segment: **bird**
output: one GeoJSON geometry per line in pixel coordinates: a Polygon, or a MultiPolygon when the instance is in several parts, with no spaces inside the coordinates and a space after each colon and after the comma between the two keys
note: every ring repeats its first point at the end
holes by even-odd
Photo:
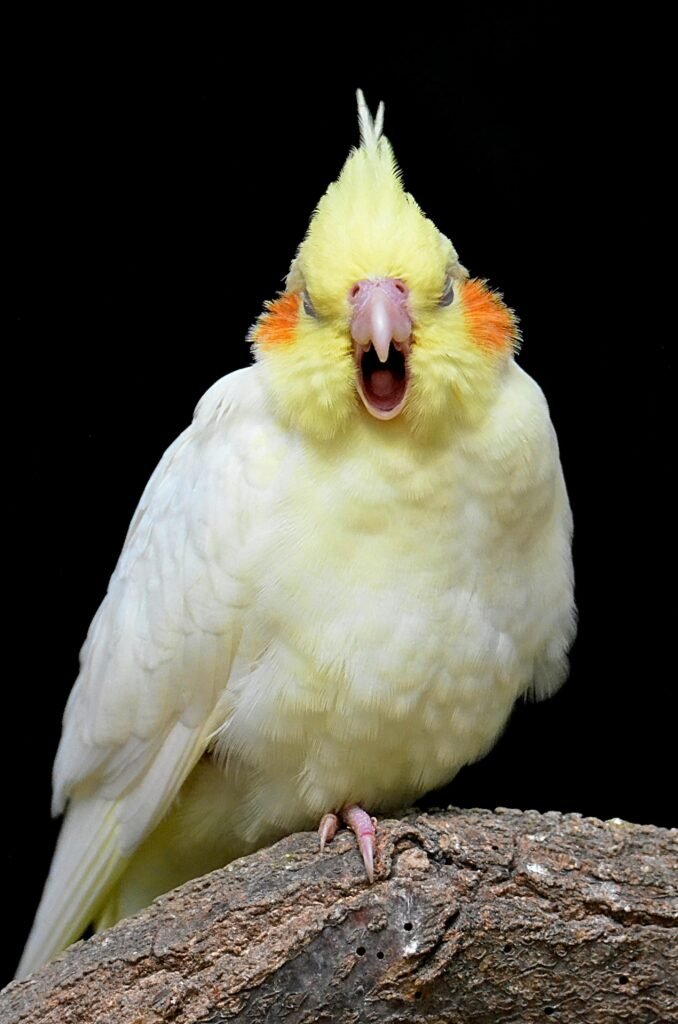
{"type": "Polygon", "coordinates": [[[254,362],[219,379],[200,399],[190,426],[168,448],[144,489],[107,590],[81,650],[80,671],[67,703],[53,773],[53,814],[65,814],[47,881],[16,977],[24,977],[93,927],[99,931],[149,904],[156,896],[296,831],[318,829],[321,850],[345,823],[355,834],[369,884],[375,872],[375,816],[409,805],[485,754],[498,741],[518,697],[547,698],[564,682],[577,622],[573,594],[572,519],[555,433],[543,391],[516,361],[520,339],[517,317],[485,279],[470,277],[454,247],[407,191],[383,126],[383,102],[374,117],[357,91],[360,141],[318,203],[280,293],[266,304],[250,331],[254,362]]]}

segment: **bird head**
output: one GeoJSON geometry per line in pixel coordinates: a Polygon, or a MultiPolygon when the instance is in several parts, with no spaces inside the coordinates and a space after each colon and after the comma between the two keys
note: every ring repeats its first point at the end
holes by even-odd
{"type": "Polygon", "coordinates": [[[357,417],[373,417],[387,429],[391,421],[405,422],[414,433],[427,434],[482,417],[494,400],[503,368],[517,346],[518,332],[516,317],[484,280],[470,279],[453,246],[404,189],[390,143],[382,133],[383,103],[373,119],[358,91],[361,145],[351,152],[339,176],[320,200],[289,272],[284,293],[268,304],[251,332],[256,358],[264,367],[278,412],[290,425],[320,439],[331,439],[357,417]]]}

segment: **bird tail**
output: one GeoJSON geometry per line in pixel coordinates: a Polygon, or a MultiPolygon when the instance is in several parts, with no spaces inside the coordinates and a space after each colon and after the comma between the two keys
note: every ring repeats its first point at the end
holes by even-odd
{"type": "Polygon", "coordinates": [[[121,857],[117,836],[116,807],[113,801],[91,798],[75,801],[66,814],[36,917],[15,976],[19,978],[25,977],[78,938],[96,915],[102,894],[109,890],[124,869],[125,859],[121,857]]]}

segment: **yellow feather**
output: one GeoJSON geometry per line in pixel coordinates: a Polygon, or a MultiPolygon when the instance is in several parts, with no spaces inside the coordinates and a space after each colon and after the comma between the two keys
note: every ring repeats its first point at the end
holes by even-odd
{"type": "Polygon", "coordinates": [[[477,341],[464,306],[464,283],[467,275],[450,240],[429,220],[405,188],[389,140],[381,134],[382,107],[374,123],[359,92],[361,146],[352,150],[336,182],[332,183],[320,201],[288,275],[287,293],[305,292],[311,298],[316,317],[300,307],[297,328],[288,344],[265,345],[258,334],[266,314],[252,332],[256,355],[265,368],[278,413],[289,426],[325,442],[341,433],[353,417],[366,415],[357,396],[354,355],[350,332],[351,309],[349,294],[354,283],[366,278],[388,277],[402,279],[408,286],[415,328],[411,359],[412,384],[402,417],[415,433],[431,438],[465,422],[477,422],[488,409],[499,385],[500,369],[512,351],[511,339],[504,350],[489,350],[477,341]],[[438,302],[450,278],[458,290],[453,304],[442,309],[438,302]]]}

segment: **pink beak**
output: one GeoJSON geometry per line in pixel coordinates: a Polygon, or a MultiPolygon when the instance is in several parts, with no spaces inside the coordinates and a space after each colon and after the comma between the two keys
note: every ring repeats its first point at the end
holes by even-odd
{"type": "Polygon", "coordinates": [[[360,348],[367,349],[372,344],[380,362],[384,363],[388,360],[390,345],[392,341],[399,347],[408,346],[411,341],[412,323],[407,306],[409,291],[402,281],[392,278],[362,279],[354,285],[350,293],[350,300],[354,308],[351,324],[351,331],[353,339],[360,348]]]}

